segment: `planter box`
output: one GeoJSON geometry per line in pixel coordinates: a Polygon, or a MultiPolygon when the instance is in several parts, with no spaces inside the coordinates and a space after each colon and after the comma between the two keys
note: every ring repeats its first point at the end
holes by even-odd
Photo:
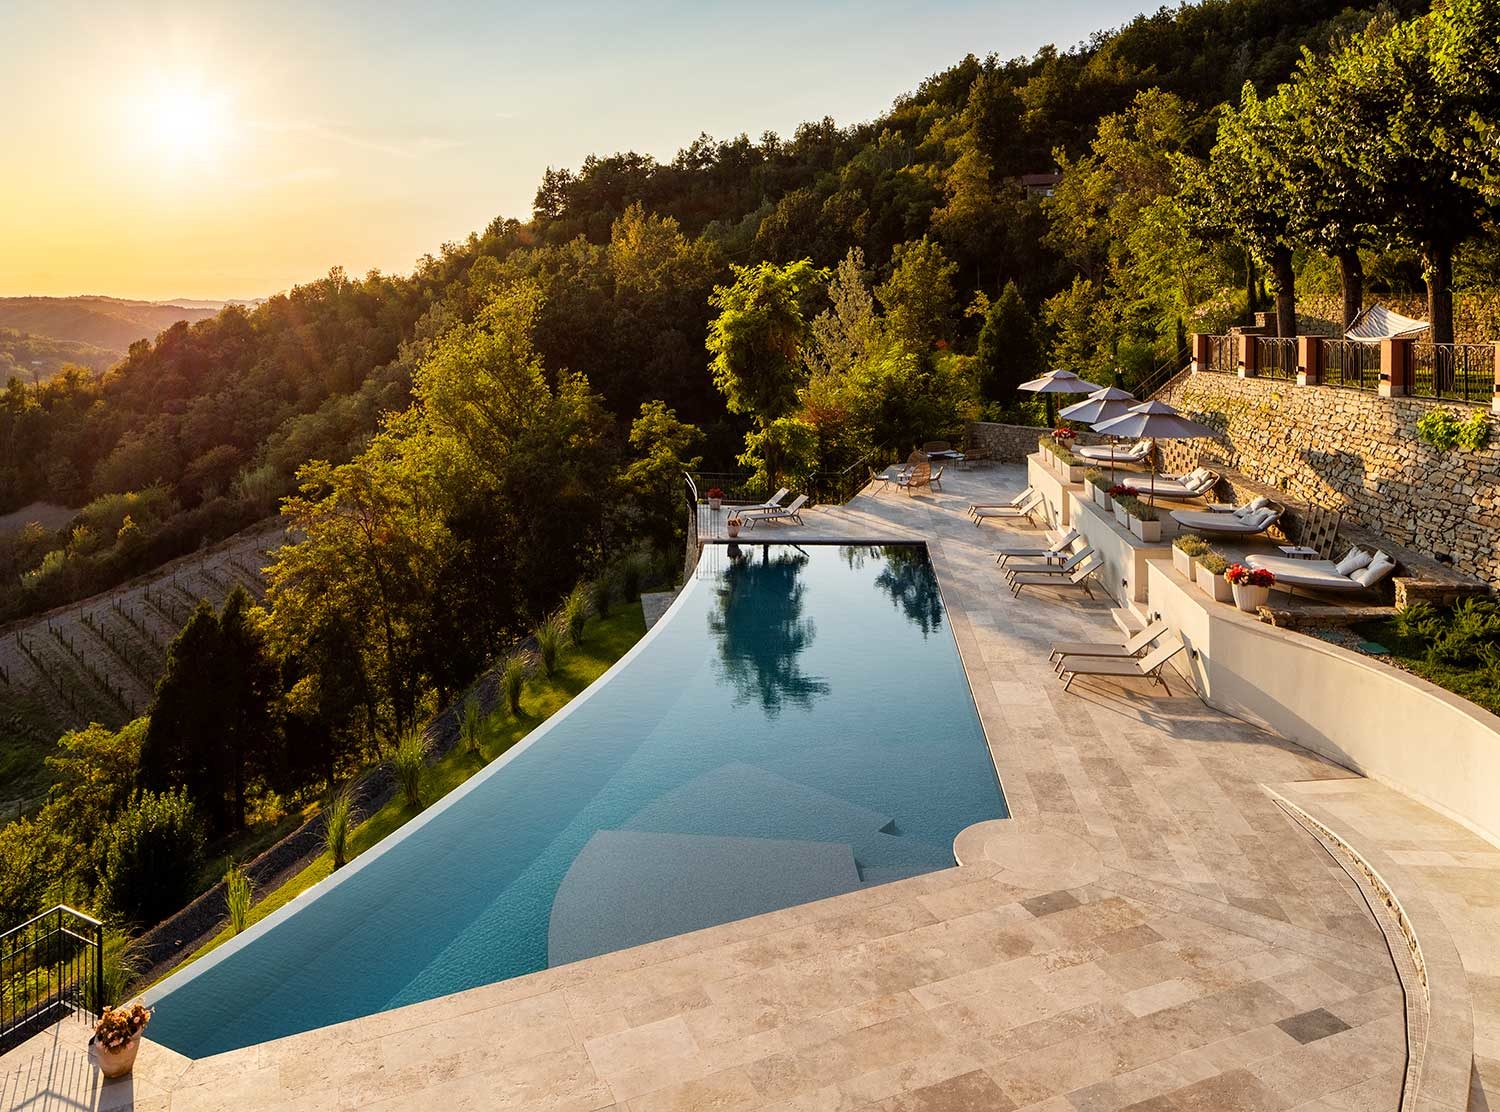
{"type": "Polygon", "coordinates": [[[1248,613],[1257,613],[1260,606],[1265,605],[1269,597],[1270,588],[1266,586],[1255,586],[1247,584],[1232,584],[1232,595],[1235,605],[1242,611],[1248,613]]]}
{"type": "Polygon", "coordinates": [[[1077,465],[1067,465],[1063,469],[1069,482],[1075,484],[1083,482],[1086,472],[1090,469],[1091,465],[1083,464],[1077,465]]]}
{"type": "Polygon", "coordinates": [[[1182,550],[1174,546],[1172,550],[1172,559],[1174,570],[1192,582],[1195,578],[1196,565],[1194,559],[1182,550]]]}
{"type": "Polygon", "coordinates": [[[1124,508],[1117,504],[1113,504],[1113,513],[1117,523],[1121,526],[1127,528],[1129,527],[1129,520],[1124,508]]]}
{"type": "Polygon", "coordinates": [[[1200,564],[1195,569],[1197,583],[1204,593],[1217,602],[1229,603],[1233,601],[1232,587],[1222,576],[1211,573],[1200,564]]]}
{"type": "Polygon", "coordinates": [[[1131,532],[1139,539],[1146,542],[1159,542],[1161,537],[1161,520],[1146,520],[1130,516],[1127,521],[1131,532]]]}

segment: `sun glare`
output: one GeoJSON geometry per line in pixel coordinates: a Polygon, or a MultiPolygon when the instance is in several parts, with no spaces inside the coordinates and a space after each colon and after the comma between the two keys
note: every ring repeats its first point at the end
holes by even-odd
{"type": "Polygon", "coordinates": [[[228,142],[231,123],[229,98],[223,91],[206,87],[198,82],[179,80],[157,82],[142,99],[139,123],[141,137],[152,154],[172,166],[203,165],[212,163],[220,156],[228,142]]]}

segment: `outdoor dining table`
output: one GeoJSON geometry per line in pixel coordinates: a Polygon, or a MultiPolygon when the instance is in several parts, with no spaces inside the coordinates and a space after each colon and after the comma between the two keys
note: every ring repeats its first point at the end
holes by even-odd
{"type": "Polygon", "coordinates": [[[949,449],[930,452],[925,453],[929,461],[938,460],[961,462],[966,458],[964,454],[955,450],[949,449]]]}

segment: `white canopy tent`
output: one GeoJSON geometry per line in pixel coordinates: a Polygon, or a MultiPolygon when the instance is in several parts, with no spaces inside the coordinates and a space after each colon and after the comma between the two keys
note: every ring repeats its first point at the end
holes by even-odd
{"type": "Polygon", "coordinates": [[[1347,340],[1373,343],[1388,339],[1404,339],[1415,338],[1429,329],[1428,322],[1412,319],[1376,303],[1364,310],[1345,334],[1347,340]]]}

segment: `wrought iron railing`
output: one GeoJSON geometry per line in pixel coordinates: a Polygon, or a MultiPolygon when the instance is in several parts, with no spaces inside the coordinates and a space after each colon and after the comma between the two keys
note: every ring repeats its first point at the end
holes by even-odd
{"type": "Polygon", "coordinates": [[[0,935],[0,1053],[70,1014],[98,1016],[104,1004],[103,924],[83,913],[61,904],[0,935]]]}
{"type": "Polygon", "coordinates": [[[1332,338],[1322,338],[1317,341],[1322,348],[1323,380],[1325,384],[1376,392],[1379,385],[1381,366],[1380,345],[1375,343],[1332,338]]]}
{"type": "Polygon", "coordinates": [[[1295,337],[1268,337],[1258,336],[1252,338],[1256,354],[1256,376],[1262,378],[1295,381],[1297,376],[1297,342],[1295,337]]]}
{"type": "Polygon", "coordinates": [[[1408,393],[1414,396],[1488,405],[1494,393],[1495,377],[1495,347],[1491,344],[1439,344],[1416,342],[1411,345],[1408,393]]]}
{"type": "MultiPolygon", "coordinates": [[[[813,504],[845,504],[868,483],[869,457],[862,457],[840,471],[821,471],[810,475],[796,493],[806,493],[813,504]]],[[[710,489],[719,489],[726,504],[762,502],[774,492],[751,471],[731,472],[696,471],[689,476],[698,500],[706,500],[710,489]]]]}
{"type": "Polygon", "coordinates": [[[1238,348],[1237,337],[1227,335],[1207,337],[1207,359],[1199,368],[1204,371],[1234,375],[1238,370],[1238,348]]]}

